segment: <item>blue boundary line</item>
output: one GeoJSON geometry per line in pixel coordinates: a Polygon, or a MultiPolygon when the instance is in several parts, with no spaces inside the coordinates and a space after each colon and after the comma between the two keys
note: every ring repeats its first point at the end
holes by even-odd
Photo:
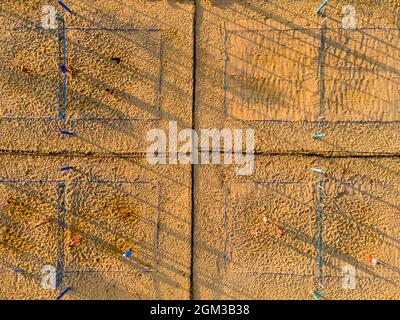
{"type": "Polygon", "coordinates": [[[311,182],[301,181],[271,181],[265,180],[267,181],[257,181],[254,183],[259,184],[264,184],[281,185],[300,184],[306,184],[311,182]]]}
{"type": "Polygon", "coordinates": [[[67,106],[67,78],[66,74],[67,62],[67,38],[65,25],[65,21],[62,15],[57,14],[56,18],[58,22],[57,26],[58,46],[58,120],[63,120],[66,118],[67,106]],[[61,71],[61,67],[65,68],[61,71]]]}
{"type": "Polygon", "coordinates": [[[69,13],[73,15],[74,14],[72,10],[64,3],[62,1],[58,1],[58,4],[63,8],[69,13]]]}
{"type": "Polygon", "coordinates": [[[100,183],[107,184],[154,184],[154,182],[152,181],[139,180],[135,181],[127,180],[70,180],[70,182],[74,184],[83,183],[97,183],[102,184],[100,183]]]}
{"type": "Polygon", "coordinates": [[[324,7],[328,4],[328,0],[326,0],[316,9],[316,13],[319,14],[320,14],[320,13],[324,7]]]}
{"type": "MultiPolygon", "coordinates": [[[[61,93],[61,76],[60,72],[61,72],[60,68],[61,62],[61,53],[60,49],[61,45],[60,28],[60,24],[61,23],[57,22],[57,44],[58,44],[57,50],[57,69],[58,67],[57,74],[57,104],[58,102],[57,109],[57,114],[59,115],[61,111],[61,103],[60,99],[61,93]]],[[[56,20],[57,18],[57,21],[60,19],[58,15],[57,14],[56,20]]]]}
{"type": "Polygon", "coordinates": [[[119,118],[87,118],[81,117],[83,118],[66,118],[66,120],[75,121],[160,121],[160,118],[143,118],[139,117],[119,118]]]}
{"type": "MultiPolygon", "coordinates": [[[[64,93],[64,108],[62,118],[65,118],[67,114],[67,79],[66,70],[64,73],[64,84],[63,82],[64,89],[63,87],[64,93]]],[[[65,27],[65,25],[64,24],[63,36],[63,40],[64,60],[65,64],[64,65],[66,69],[68,64],[67,57],[67,35],[65,27]]]]}
{"type": "MultiPolygon", "coordinates": [[[[160,121],[160,118],[66,118],[62,119],[56,118],[46,118],[26,117],[22,117],[17,116],[13,117],[0,117],[0,121],[2,120],[15,121],[26,121],[30,120],[35,121],[46,121],[51,122],[59,120],[72,121],[160,121]]],[[[372,124],[393,125],[400,125],[400,120],[389,121],[373,120],[345,120],[333,121],[325,120],[325,124],[333,125],[338,124],[353,124],[368,125],[372,124]]],[[[319,120],[312,121],[308,120],[299,121],[285,120],[255,120],[235,119],[236,121],[245,122],[255,122],[276,123],[299,124],[318,124],[319,120]]]]}
{"type": "Polygon", "coordinates": [[[65,294],[71,290],[72,290],[71,287],[68,287],[66,288],[61,292],[59,296],[56,297],[56,301],[57,300],[63,299],[62,298],[65,294]]]}
{"type": "Polygon", "coordinates": [[[57,242],[56,265],[56,288],[59,288],[62,283],[64,272],[64,262],[65,254],[64,250],[65,240],[66,213],[67,215],[66,201],[65,182],[58,182],[57,185],[57,207],[58,215],[57,219],[58,223],[57,232],[57,242]]]}
{"type": "MultiPolygon", "coordinates": [[[[234,33],[257,32],[277,32],[300,31],[317,31],[321,28],[318,27],[304,28],[299,27],[293,28],[278,29],[271,26],[271,28],[259,29],[230,30],[228,32],[234,33]]],[[[117,31],[141,31],[139,32],[147,31],[151,32],[156,31],[161,31],[161,29],[153,28],[148,29],[126,28],[100,27],[69,27],[68,30],[83,30],[90,31],[94,30],[117,31]]],[[[371,26],[366,26],[364,27],[360,27],[350,30],[355,31],[365,30],[382,31],[396,31],[400,30],[400,27],[393,27],[371,26]]],[[[11,28],[0,28],[0,30],[13,31],[17,32],[20,31],[22,32],[28,30],[44,30],[40,26],[32,25],[22,25],[20,26],[15,26],[11,28]]],[[[339,30],[343,30],[342,26],[337,28],[327,28],[327,30],[332,30],[336,31],[339,30]]]]}
{"type": "Polygon", "coordinates": [[[61,180],[51,179],[47,180],[45,179],[41,180],[20,179],[0,179],[0,183],[64,183],[68,182],[75,183],[101,183],[122,184],[154,184],[155,181],[151,181],[139,180],[135,181],[129,180],[67,180],[63,179],[61,180]]]}
{"type": "Polygon", "coordinates": [[[320,50],[319,73],[320,79],[319,84],[320,104],[319,115],[320,117],[319,122],[320,132],[318,133],[324,134],[325,120],[325,102],[326,104],[325,92],[326,80],[325,82],[326,72],[326,59],[325,36],[325,28],[326,27],[322,26],[320,32],[320,50]]]}

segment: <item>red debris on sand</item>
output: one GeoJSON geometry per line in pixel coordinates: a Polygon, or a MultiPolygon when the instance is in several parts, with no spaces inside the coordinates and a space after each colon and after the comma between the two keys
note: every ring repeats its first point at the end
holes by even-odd
{"type": "Polygon", "coordinates": [[[277,226],[276,228],[278,236],[281,237],[285,234],[285,231],[281,228],[277,226]]]}
{"type": "Polygon", "coordinates": [[[374,257],[370,255],[369,257],[369,261],[371,265],[372,266],[376,266],[380,264],[380,263],[379,259],[374,257]]]}
{"type": "Polygon", "coordinates": [[[81,239],[79,238],[74,240],[73,240],[69,243],[69,247],[72,247],[77,246],[81,243],[81,239]]]}

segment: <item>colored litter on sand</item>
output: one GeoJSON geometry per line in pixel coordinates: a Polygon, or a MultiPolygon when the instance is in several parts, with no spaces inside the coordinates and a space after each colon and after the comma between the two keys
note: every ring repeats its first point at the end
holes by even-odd
{"type": "Polygon", "coordinates": [[[123,257],[128,258],[131,256],[132,256],[132,252],[130,249],[126,251],[123,255],[123,257]]]}
{"type": "Polygon", "coordinates": [[[74,136],[75,134],[72,132],[66,131],[63,131],[63,130],[59,132],[64,135],[74,136]]]}
{"type": "Polygon", "coordinates": [[[80,243],[81,245],[82,240],[80,239],[76,239],[74,240],[69,243],[69,247],[74,247],[79,245],[80,243]]]}
{"type": "Polygon", "coordinates": [[[315,139],[322,139],[326,136],[322,133],[319,133],[315,134],[312,136],[314,140],[315,139]]]}
{"type": "Polygon", "coordinates": [[[74,167],[70,166],[67,166],[62,168],[59,170],[62,171],[74,170],[74,167]]]}

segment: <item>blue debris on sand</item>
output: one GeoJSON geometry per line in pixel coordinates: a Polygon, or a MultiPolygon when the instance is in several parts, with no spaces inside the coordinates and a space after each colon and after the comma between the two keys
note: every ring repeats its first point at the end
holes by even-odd
{"type": "Polygon", "coordinates": [[[68,166],[61,168],[60,171],[74,170],[74,167],[70,166],[68,166]]]}
{"type": "Polygon", "coordinates": [[[59,5],[63,7],[68,13],[73,14],[73,12],[66,4],[61,1],[58,1],[59,5]]]}
{"type": "Polygon", "coordinates": [[[66,287],[68,288],[64,289],[56,299],[56,300],[60,300],[67,292],[71,290],[71,287],[66,287]]]}
{"type": "Polygon", "coordinates": [[[76,135],[72,132],[61,130],[60,133],[64,135],[68,135],[72,136],[76,135]]]}
{"type": "Polygon", "coordinates": [[[132,255],[133,251],[132,253],[132,249],[131,251],[130,249],[126,251],[123,255],[123,257],[128,258],[132,255]]]}

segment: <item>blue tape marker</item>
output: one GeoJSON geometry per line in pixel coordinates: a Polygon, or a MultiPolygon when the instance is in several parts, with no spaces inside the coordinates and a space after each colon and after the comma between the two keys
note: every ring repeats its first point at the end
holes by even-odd
{"type": "Polygon", "coordinates": [[[58,1],[59,5],[61,5],[65,10],[71,14],[73,14],[73,12],[66,4],[61,1],[58,1]]]}
{"type": "Polygon", "coordinates": [[[76,135],[72,132],[66,131],[60,131],[61,134],[73,136],[76,135]]]}
{"type": "Polygon", "coordinates": [[[56,298],[56,300],[60,300],[67,292],[71,290],[71,287],[68,287],[62,291],[60,295],[56,298]]]}
{"type": "Polygon", "coordinates": [[[72,170],[75,168],[71,166],[67,166],[60,169],[60,171],[63,171],[72,170]]]}
{"type": "Polygon", "coordinates": [[[311,168],[310,170],[317,173],[324,174],[325,174],[325,171],[321,169],[317,168],[311,168]]]}
{"type": "Polygon", "coordinates": [[[314,134],[312,137],[315,139],[323,139],[325,135],[322,133],[316,133],[318,134],[314,134]]]}
{"type": "Polygon", "coordinates": [[[328,0],[325,0],[319,7],[316,11],[317,14],[320,14],[321,10],[328,4],[328,0]]]}
{"type": "Polygon", "coordinates": [[[65,65],[61,65],[60,68],[60,70],[64,73],[68,72],[67,71],[67,67],[65,65]]]}

